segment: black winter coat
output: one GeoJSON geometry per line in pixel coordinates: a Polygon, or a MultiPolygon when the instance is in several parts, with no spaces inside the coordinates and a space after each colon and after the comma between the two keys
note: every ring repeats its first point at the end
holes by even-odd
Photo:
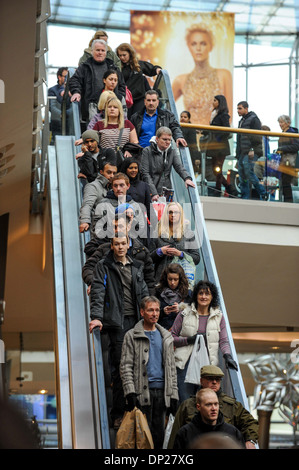
{"type": "Polygon", "coordinates": [[[291,135],[286,135],[286,137],[280,137],[278,143],[278,150],[284,153],[286,153],[297,154],[299,150],[299,139],[297,138],[292,138],[291,134],[294,133],[298,133],[298,129],[294,127],[289,127],[289,129],[285,132],[291,135]]]}
{"type": "MultiPolygon", "coordinates": [[[[212,157],[217,157],[221,158],[225,157],[230,154],[230,148],[228,140],[229,134],[230,133],[217,131],[212,133],[212,140],[209,149],[209,145],[208,147],[207,154],[212,157]]],[[[230,127],[230,123],[229,121],[230,117],[228,113],[224,112],[220,112],[222,113],[217,113],[211,122],[211,125],[216,126],[226,127],[230,127]]]]}
{"type": "Polygon", "coordinates": [[[139,63],[141,69],[140,73],[131,69],[130,65],[122,66],[122,70],[126,84],[132,94],[134,102],[140,100],[144,100],[145,92],[150,89],[150,87],[144,75],[151,77],[157,75],[157,68],[161,68],[160,66],[152,64],[148,62],[140,60],[139,63]]]}
{"type": "Polygon", "coordinates": [[[168,238],[159,237],[151,240],[151,256],[155,265],[155,274],[156,282],[159,282],[163,271],[166,266],[171,263],[173,258],[169,256],[164,255],[160,257],[157,253],[158,248],[168,245],[186,253],[191,256],[195,265],[199,264],[200,260],[199,248],[195,246],[197,245],[194,232],[188,229],[186,229],[183,236],[180,240],[172,237],[168,238]]]}
{"type": "MultiPolygon", "coordinates": [[[[119,271],[114,259],[113,251],[110,251],[107,256],[96,264],[94,271],[94,277],[91,286],[90,298],[91,312],[91,320],[97,319],[103,323],[103,329],[110,328],[123,328],[124,310],[124,300],[123,287],[119,271]]],[[[136,307],[136,319],[138,322],[141,318],[139,309],[142,298],[148,295],[148,288],[144,280],[142,263],[133,259],[132,262],[132,298],[133,302],[136,307]]]]}
{"type": "MultiPolygon", "coordinates": [[[[80,65],[72,76],[69,81],[69,89],[72,95],[79,92],[81,96],[81,109],[82,119],[85,120],[88,118],[88,113],[89,103],[97,103],[105,85],[100,90],[96,86],[96,82],[94,78],[93,63],[94,59],[91,57],[80,65]]],[[[114,92],[120,100],[125,97],[126,91],[126,87],[122,73],[111,59],[106,58],[107,69],[114,69],[118,76],[118,84],[114,91],[114,92]]]]}
{"type": "MultiPolygon", "coordinates": [[[[237,159],[247,154],[252,147],[254,149],[254,153],[259,157],[263,155],[262,139],[262,135],[246,134],[237,134],[237,142],[236,155],[237,159]]],[[[238,128],[261,130],[261,123],[257,115],[252,111],[246,114],[239,122],[238,128]]]]}
{"type": "Polygon", "coordinates": [[[192,443],[201,435],[212,432],[218,432],[223,434],[232,438],[244,448],[245,448],[245,443],[242,435],[240,431],[234,426],[225,422],[222,413],[220,412],[215,426],[209,425],[202,421],[200,413],[198,412],[191,421],[191,422],[187,424],[180,428],[176,435],[173,447],[173,449],[192,449],[192,443]]]}
{"type": "MultiPolygon", "coordinates": [[[[128,254],[131,258],[136,260],[142,263],[143,269],[144,279],[147,285],[150,295],[154,295],[155,291],[154,267],[151,256],[148,250],[139,239],[131,239],[132,244],[128,250],[128,254]]],[[[82,271],[82,277],[84,281],[87,285],[91,285],[92,283],[94,273],[94,269],[97,263],[106,256],[109,252],[111,247],[111,242],[100,244],[94,252],[92,256],[90,256],[84,265],[82,271]]]]}

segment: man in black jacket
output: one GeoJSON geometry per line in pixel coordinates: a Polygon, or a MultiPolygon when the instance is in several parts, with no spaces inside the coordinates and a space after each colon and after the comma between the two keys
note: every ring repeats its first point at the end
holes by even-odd
{"type": "Polygon", "coordinates": [[[198,391],[196,395],[196,404],[198,412],[194,417],[191,422],[183,426],[178,432],[175,439],[173,449],[190,449],[195,448],[195,443],[201,435],[209,433],[220,433],[225,436],[232,438],[234,443],[236,442],[241,448],[245,448],[243,436],[237,428],[225,422],[223,416],[219,410],[219,403],[217,395],[213,390],[206,388],[198,391]]]}
{"type": "MultiPolygon", "coordinates": [[[[144,278],[151,296],[155,293],[155,275],[153,262],[149,251],[143,244],[139,238],[130,238],[130,229],[133,221],[124,213],[117,216],[114,221],[114,230],[116,234],[120,232],[128,234],[129,238],[129,244],[128,255],[133,259],[140,261],[143,265],[144,278]]],[[[88,286],[87,292],[89,295],[94,272],[95,265],[108,254],[111,244],[108,242],[102,244],[100,239],[96,238],[92,240],[94,250],[91,256],[89,256],[82,269],[82,277],[84,281],[88,286]]],[[[88,247],[91,248],[91,243],[88,247]]]]}
{"type": "MultiPolygon", "coordinates": [[[[255,162],[263,155],[262,136],[255,134],[237,133],[237,141],[236,156],[238,160],[238,166],[240,182],[241,196],[244,199],[249,199],[250,195],[251,185],[253,185],[262,200],[267,200],[267,192],[263,185],[261,185],[258,178],[255,174],[254,169],[255,162]]],[[[241,119],[238,126],[240,128],[261,130],[261,123],[257,115],[252,111],[248,111],[249,104],[245,101],[240,101],[237,106],[237,111],[241,119]]]]}
{"type": "Polygon", "coordinates": [[[92,56],[79,66],[76,71],[70,79],[69,84],[69,89],[72,95],[71,101],[81,101],[81,108],[82,120],[89,122],[95,113],[98,112],[97,108],[97,104],[104,87],[103,78],[105,72],[110,69],[114,69],[118,77],[118,84],[114,91],[116,95],[120,100],[125,97],[126,89],[125,83],[122,74],[113,61],[106,57],[107,51],[107,45],[105,41],[97,39],[92,42],[92,56]]]}
{"type": "Polygon", "coordinates": [[[140,113],[134,113],[130,119],[136,129],[137,135],[139,139],[139,143],[142,147],[146,147],[150,145],[150,139],[156,135],[156,130],[160,127],[167,127],[171,129],[173,137],[176,142],[177,146],[182,145],[187,147],[187,143],[184,138],[182,130],[179,123],[176,119],[173,113],[165,109],[161,109],[159,106],[159,96],[156,90],[148,90],[145,95],[144,103],[145,109],[140,113]]]}
{"type": "Polygon", "coordinates": [[[148,289],[144,280],[142,263],[127,256],[129,245],[128,236],[119,232],[117,236],[113,237],[111,241],[111,251],[100,261],[96,264],[90,293],[91,303],[91,320],[89,324],[90,333],[95,327],[99,327],[102,332],[108,334],[110,343],[109,348],[111,364],[111,376],[113,387],[113,404],[111,412],[111,417],[116,429],[120,426],[125,408],[125,402],[119,370],[122,345],[125,333],[130,329],[141,319],[139,307],[143,298],[148,295],[148,289]]]}

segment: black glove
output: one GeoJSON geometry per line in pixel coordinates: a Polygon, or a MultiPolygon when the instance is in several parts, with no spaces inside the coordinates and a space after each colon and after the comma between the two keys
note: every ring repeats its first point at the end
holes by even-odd
{"type": "Polygon", "coordinates": [[[137,405],[137,395],[135,393],[131,393],[126,396],[127,403],[126,410],[128,411],[132,411],[137,405]]]}
{"type": "Polygon", "coordinates": [[[187,337],[187,342],[188,346],[190,344],[194,344],[196,340],[197,334],[194,335],[189,337],[187,337]]]}
{"type": "Polygon", "coordinates": [[[170,399],[170,404],[169,411],[174,417],[176,413],[178,408],[178,400],[173,398],[170,399]]]}
{"type": "Polygon", "coordinates": [[[223,357],[226,363],[226,366],[233,369],[238,370],[238,367],[236,362],[235,362],[230,354],[224,354],[223,357]]]}

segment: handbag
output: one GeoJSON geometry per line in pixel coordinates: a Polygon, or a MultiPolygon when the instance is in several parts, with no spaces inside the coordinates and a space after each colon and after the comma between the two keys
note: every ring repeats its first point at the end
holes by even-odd
{"type": "Polygon", "coordinates": [[[125,412],[122,422],[117,432],[115,442],[115,449],[135,449],[135,441],[136,437],[135,428],[135,408],[134,410],[125,412]]]}
{"type": "Polygon", "coordinates": [[[183,268],[189,284],[189,288],[193,289],[195,282],[195,277],[196,267],[194,262],[192,256],[187,253],[184,252],[184,255],[182,259],[178,256],[174,256],[172,260],[172,263],[176,263],[180,265],[183,268]]]}
{"type": "Polygon", "coordinates": [[[132,155],[136,157],[139,157],[143,149],[144,148],[139,145],[140,144],[128,142],[123,146],[123,150],[124,152],[127,151],[132,155]]]}
{"type": "Polygon", "coordinates": [[[152,437],[145,414],[143,414],[141,410],[137,408],[135,408],[135,422],[136,448],[139,449],[154,449],[154,446],[152,437]]]}
{"type": "Polygon", "coordinates": [[[131,91],[130,91],[127,86],[126,89],[126,93],[125,98],[127,106],[128,109],[132,107],[133,105],[133,99],[131,91]]]}
{"type": "Polygon", "coordinates": [[[196,339],[191,355],[190,359],[185,378],[185,382],[194,384],[199,385],[200,383],[200,372],[202,367],[210,364],[210,362],[204,339],[202,335],[197,335],[196,339]]]}

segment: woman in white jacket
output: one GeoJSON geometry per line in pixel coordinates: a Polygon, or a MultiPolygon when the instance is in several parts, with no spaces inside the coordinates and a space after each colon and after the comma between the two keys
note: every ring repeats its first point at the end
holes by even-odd
{"type": "Polygon", "coordinates": [[[177,371],[178,385],[180,402],[190,397],[190,395],[195,394],[199,384],[196,385],[184,382],[190,358],[196,338],[198,334],[203,335],[209,358],[210,364],[214,365],[218,365],[218,352],[220,348],[227,366],[237,370],[237,364],[232,358],[226,328],[225,320],[219,307],[219,300],[217,288],[214,284],[208,281],[199,281],[194,288],[190,305],[185,304],[181,304],[181,310],[175,320],[171,331],[174,339],[175,353],[175,359],[177,371]]]}

